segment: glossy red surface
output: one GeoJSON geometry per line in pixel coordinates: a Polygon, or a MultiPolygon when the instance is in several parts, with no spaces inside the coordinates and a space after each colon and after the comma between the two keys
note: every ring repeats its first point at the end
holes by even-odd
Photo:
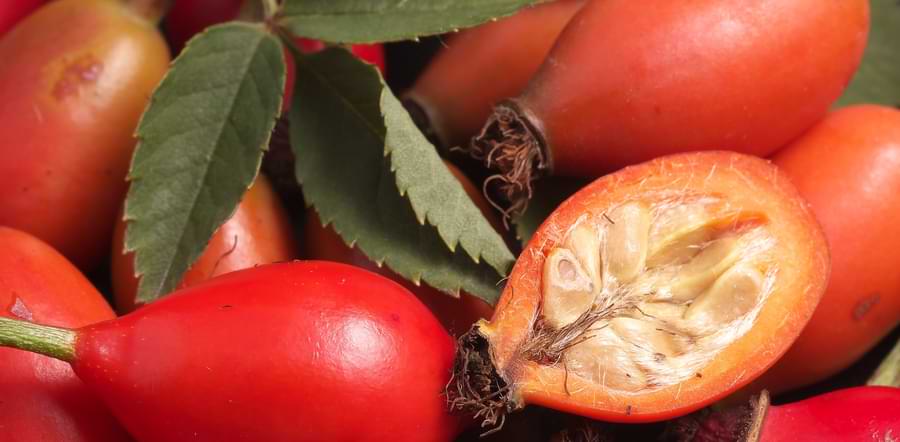
{"type": "Polygon", "coordinates": [[[80,329],[74,367],[79,376],[101,395],[123,424],[141,441],[448,441],[458,432],[456,419],[446,414],[442,391],[449,378],[455,343],[416,297],[397,284],[373,273],[343,264],[309,261],[270,265],[231,273],[178,292],[115,321],[80,329]]]}
{"type": "Polygon", "coordinates": [[[900,389],[891,387],[874,387],[870,386],[845,389],[832,392],[791,404],[770,407],[764,421],[760,442],[831,442],[860,441],[887,441],[894,440],[900,432],[900,389]]]}
{"type": "Polygon", "coordinates": [[[5,0],[0,7],[0,37],[16,25],[19,21],[38,8],[43,4],[43,0],[5,0]]]}

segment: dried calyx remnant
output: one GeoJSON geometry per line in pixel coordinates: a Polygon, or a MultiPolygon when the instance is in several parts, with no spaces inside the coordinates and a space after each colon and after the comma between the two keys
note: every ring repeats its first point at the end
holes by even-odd
{"type": "Polygon", "coordinates": [[[757,442],[760,438],[764,422],[770,403],[769,393],[764,389],[759,395],[752,397],[748,403],[728,408],[715,410],[707,408],[670,422],[660,440],[676,442],[703,441],[712,440],[726,442],[757,442]]]}
{"type": "Polygon", "coordinates": [[[776,244],[764,215],[733,208],[722,198],[712,195],[680,195],[643,195],[641,199],[624,202],[600,214],[587,213],[577,220],[545,254],[541,279],[541,304],[528,339],[516,350],[521,359],[564,368],[567,375],[598,384],[608,389],[636,393],[674,385],[701,373],[714,356],[749,330],[774,285],[778,271],[770,254],[776,244]]]}
{"type": "Polygon", "coordinates": [[[473,139],[467,151],[470,156],[483,162],[488,170],[495,170],[499,173],[489,177],[485,184],[488,191],[488,197],[495,206],[501,207],[506,217],[514,217],[524,212],[532,195],[532,183],[548,172],[551,166],[546,150],[546,143],[540,130],[513,100],[507,100],[498,105],[480,134],[473,139]]]}
{"type": "Polygon", "coordinates": [[[457,344],[458,351],[454,362],[453,375],[447,385],[445,393],[448,399],[451,410],[461,411],[468,414],[472,414],[474,419],[482,421],[482,427],[491,427],[483,436],[500,430],[513,403],[508,396],[509,388],[507,384],[497,372],[491,360],[488,341],[478,333],[476,325],[471,330],[459,338],[457,344]]]}

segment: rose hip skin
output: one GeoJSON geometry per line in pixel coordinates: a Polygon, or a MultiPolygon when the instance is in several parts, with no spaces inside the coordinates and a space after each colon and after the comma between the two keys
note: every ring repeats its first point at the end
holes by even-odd
{"type": "Polygon", "coordinates": [[[125,178],[135,141],[132,135],[149,96],[168,67],[168,51],[154,24],[140,19],[119,2],[99,0],[58,0],[49,3],[27,18],[0,40],[0,124],[0,181],[0,224],[24,230],[46,241],[83,270],[93,269],[108,251],[117,210],[125,194],[125,178]]]}
{"type": "MultiPolygon", "coordinates": [[[[261,173],[242,199],[235,212],[214,234],[202,254],[182,278],[177,288],[184,288],[222,274],[259,265],[287,261],[297,258],[298,254],[292,228],[286,212],[267,178],[261,173]]],[[[134,272],[133,253],[123,254],[126,223],[119,216],[114,233],[111,262],[112,285],[117,309],[121,312],[134,311],[138,282],[134,272]]]]}
{"type": "Polygon", "coordinates": [[[380,267],[369,259],[356,248],[349,248],[330,226],[322,226],[321,222],[314,210],[308,210],[305,228],[305,234],[303,242],[308,259],[338,262],[353,265],[379,274],[397,282],[416,295],[418,299],[426,305],[451,335],[458,336],[468,331],[472,324],[479,319],[491,317],[493,309],[486,302],[465,292],[461,292],[458,299],[422,283],[418,286],[393,272],[384,266],[380,267]]]}
{"type": "Polygon", "coordinates": [[[473,141],[472,153],[510,181],[500,192],[507,200],[520,201],[528,182],[544,173],[593,178],[627,165],[678,152],[725,149],[761,156],[769,155],[821,119],[849,82],[861,60],[869,27],[869,1],[767,0],[748,2],[739,0],[651,1],[610,0],[590,2],[575,15],[522,95],[509,104],[500,104],[485,127],[485,132],[473,141]],[[503,136],[512,129],[516,137],[503,136]]]}
{"type": "Polygon", "coordinates": [[[78,329],[73,368],[137,439],[151,441],[307,441],[346,440],[449,441],[458,431],[458,421],[447,413],[442,392],[451,372],[454,342],[425,307],[406,289],[381,276],[344,264],[308,261],[263,266],[229,273],[163,298],[117,320],[78,329]]]}
{"type": "Polygon", "coordinates": [[[764,420],[759,442],[808,442],[882,440],[886,441],[900,433],[900,419],[898,413],[900,409],[900,388],[867,386],[838,390],[798,402],[769,408],[764,420]]]}
{"type": "MultiPolygon", "coordinates": [[[[809,319],[825,287],[829,268],[828,249],[820,227],[785,175],[765,160],[730,152],[701,152],[668,156],[621,170],[587,186],[560,205],[538,230],[516,262],[491,322],[480,321],[457,357],[457,369],[465,362],[487,357],[508,389],[501,392],[511,407],[536,404],[605,421],[622,422],[656,421],[683,415],[711,403],[753,380],[785,352],[809,319]]],[[[463,370],[451,391],[466,382],[481,386],[463,370]]]]}
{"type": "Polygon", "coordinates": [[[763,424],[760,442],[817,442],[861,440],[886,440],[900,433],[900,420],[897,415],[900,408],[900,389],[891,387],[855,387],[831,392],[792,404],[770,407],[763,424]]]}
{"type": "Polygon", "coordinates": [[[651,3],[622,0],[591,2],[563,33],[551,54],[555,64],[546,64],[520,99],[520,104],[539,118],[553,153],[552,166],[559,174],[589,176],[670,153],[690,150],[727,148],[764,157],[779,148],[819,120],[847,86],[861,60],[869,27],[867,0],[824,2],[816,0],[766,0],[753,2],[709,0],[689,3],[656,0],[651,3]]]}
{"type": "Polygon", "coordinates": [[[870,105],[852,107],[836,111],[776,155],[772,160],[786,172],[810,205],[823,227],[831,249],[832,273],[827,290],[808,325],[784,357],[754,385],[759,389],[766,388],[776,393],[814,383],[835,374],[851,365],[900,323],[900,276],[895,267],[900,260],[900,237],[896,231],[896,221],[900,216],[900,140],[900,110],[870,105]]]}
{"type": "Polygon", "coordinates": [[[585,2],[581,0],[556,0],[520,10],[514,15],[451,35],[442,48],[404,97],[406,106],[416,109],[424,131],[432,132],[440,147],[464,146],[469,138],[476,134],[490,114],[494,105],[503,100],[520,94],[546,57],[558,35],[575,13],[585,2]]]}
{"type": "Polygon", "coordinates": [[[897,413],[900,408],[900,389],[891,387],[866,386],[833,391],[798,402],[770,407],[767,391],[752,399],[750,403],[726,408],[719,408],[685,417],[670,424],[671,440],[682,442],[800,442],[891,441],[900,430],[900,420],[897,413]]]}
{"type": "MultiPolygon", "coordinates": [[[[311,209],[307,213],[304,241],[307,259],[335,261],[360,267],[387,277],[401,284],[413,293],[429,308],[451,335],[458,336],[468,331],[472,324],[479,319],[490,317],[493,311],[492,307],[483,300],[465,292],[461,292],[458,299],[424,284],[418,286],[382,266],[378,266],[356,248],[349,248],[337,233],[330,226],[323,226],[315,211],[311,209]]],[[[493,209],[467,177],[455,166],[445,161],[446,166],[462,185],[467,193],[496,230],[501,231],[502,225],[495,215],[493,209]]]]}
{"type": "Polygon", "coordinates": [[[5,0],[0,7],[0,37],[12,28],[21,20],[32,12],[37,9],[43,4],[43,0],[5,0]]]}
{"type": "MultiPolygon", "coordinates": [[[[44,356],[0,347],[0,441],[98,442],[129,441],[129,437],[100,402],[75,375],[67,363],[44,356]]],[[[10,228],[0,227],[0,242],[5,250],[0,255],[0,317],[18,318],[56,326],[79,327],[114,318],[114,314],[101,295],[73,265],[48,245],[28,234],[10,228]]]]}
{"type": "Polygon", "coordinates": [[[174,53],[179,54],[187,42],[196,34],[213,25],[226,22],[237,17],[245,0],[175,0],[165,17],[165,29],[174,53]]]}

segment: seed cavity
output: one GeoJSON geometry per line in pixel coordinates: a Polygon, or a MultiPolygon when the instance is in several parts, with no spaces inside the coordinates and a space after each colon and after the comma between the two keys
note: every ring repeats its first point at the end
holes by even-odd
{"type": "Polygon", "coordinates": [[[597,216],[579,220],[565,235],[559,246],[550,251],[544,260],[540,327],[536,327],[530,343],[553,350],[560,358],[543,358],[544,364],[563,363],[569,374],[615,389],[631,392],[662,387],[697,375],[719,351],[744,333],[767,296],[776,274],[766,256],[774,241],[763,218],[730,207],[714,197],[703,196],[688,200],[660,198],[656,201],[629,201],[597,216]]]}

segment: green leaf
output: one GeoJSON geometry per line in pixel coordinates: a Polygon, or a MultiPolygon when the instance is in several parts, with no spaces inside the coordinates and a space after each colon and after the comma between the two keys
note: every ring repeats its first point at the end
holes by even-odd
{"type": "Polygon", "coordinates": [[[875,386],[887,386],[900,388],[900,339],[890,352],[880,364],[875,371],[867,381],[866,385],[875,386]]]}
{"type": "Polygon", "coordinates": [[[131,183],[125,210],[127,225],[126,250],[135,252],[136,274],[141,275],[138,301],[149,302],[174,289],[190,265],[199,257],[213,233],[232,214],[243,194],[254,180],[281,106],[286,69],[281,42],[259,25],[231,23],[211,28],[189,42],[155,92],[137,130],[139,144],[133,158],[129,179],[131,183]]]}
{"type": "Polygon", "coordinates": [[[291,140],[296,157],[296,173],[307,201],[315,206],[323,223],[331,223],[347,244],[353,244],[375,262],[387,264],[393,271],[415,282],[423,280],[433,287],[452,293],[462,289],[493,304],[500,292],[496,284],[515,261],[502,239],[483,216],[386,86],[375,68],[360,61],[341,48],[332,48],[310,56],[297,56],[297,87],[290,117],[291,140]]]}
{"type": "Polygon", "coordinates": [[[537,3],[541,0],[426,0],[286,0],[278,22],[297,36],[317,39],[335,43],[369,43],[413,39],[422,36],[444,33],[479,24],[495,18],[510,15],[522,7],[537,3]]]}
{"type": "Polygon", "coordinates": [[[875,103],[893,106],[900,106],[900,3],[896,0],[871,0],[871,29],[865,54],[861,66],[847,90],[836,105],[840,107],[864,103],[875,103]]]}
{"type": "Polygon", "coordinates": [[[524,248],[532,236],[544,221],[563,201],[589,183],[587,180],[562,177],[544,177],[535,187],[534,193],[525,212],[520,216],[513,220],[515,226],[516,236],[524,248]]]}

